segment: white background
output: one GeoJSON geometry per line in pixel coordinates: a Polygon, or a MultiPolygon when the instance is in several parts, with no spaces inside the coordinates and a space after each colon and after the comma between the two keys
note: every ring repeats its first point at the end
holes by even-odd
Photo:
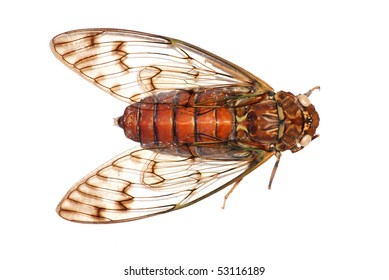
{"type": "Polygon", "coordinates": [[[1,84],[0,190],[1,236],[1,279],[158,279],[154,277],[125,277],[123,271],[127,266],[157,268],[164,267],[205,268],[217,270],[217,266],[265,266],[267,272],[261,277],[232,277],[212,275],[205,277],[175,277],[184,279],[389,279],[389,247],[388,215],[389,211],[387,129],[389,63],[388,16],[384,1],[105,1],[15,1],[2,4],[0,48],[1,84]],[[322,87],[310,97],[321,117],[320,137],[298,154],[285,152],[270,192],[267,187],[274,159],[244,179],[229,199],[225,211],[221,207],[226,190],[184,210],[135,222],[110,225],[88,225],[72,223],[61,219],[55,212],[56,205],[72,184],[100,164],[135,144],[124,138],[122,131],[112,125],[113,118],[121,115],[126,105],[104,93],[67,69],[50,53],[49,40],[57,34],[69,30],[89,27],[107,27],[131,29],[182,39],[215,53],[255,73],[276,89],[302,93],[317,85],[322,87]]]}

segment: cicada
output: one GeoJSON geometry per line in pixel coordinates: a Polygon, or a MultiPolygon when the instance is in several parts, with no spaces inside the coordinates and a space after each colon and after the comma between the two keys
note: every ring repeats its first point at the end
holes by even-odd
{"type": "Polygon", "coordinates": [[[301,150],[317,137],[316,130],[319,124],[319,116],[308,97],[316,87],[303,94],[296,95],[283,91],[276,92],[264,81],[238,66],[220,57],[193,45],[173,38],[126,30],[108,29],[86,29],[67,32],[54,37],[51,42],[51,48],[56,57],[67,66],[98,87],[128,104],[123,115],[117,118],[115,122],[129,139],[140,143],[139,147],[128,150],[102,165],[75,184],[68,192],[57,207],[58,214],[67,220],[86,223],[107,223],[131,221],[169,212],[189,206],[231,185],[232,186],[225,199],[243,178],[273,156],[277,159],[269,182],[270,187],[283,151],[289,150],[294,153],[301,150]]]}

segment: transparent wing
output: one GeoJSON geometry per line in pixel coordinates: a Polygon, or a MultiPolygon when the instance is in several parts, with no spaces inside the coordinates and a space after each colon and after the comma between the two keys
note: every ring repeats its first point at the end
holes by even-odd
{"type": "Polygon", "coordinates": [[[183,41],[161,36],[126,30],[106,29],[86,29],[67,32],[54,37],[51,42],[51,47],[54,54],[65,64],[83,77],[114,96],[129,103],[139,101],[145,97],[164,91],[179,89],[188,89],[214,87],[222,87],[235,88],[237,92],[260,94],[273,88],[260,79],[242,68],[215,55],[183,41]]]}
{"type": "Polygon", "coordinates": [[[108,223],[130,221],[144,218],[176,210],[190,205],[210,195],[239,180],[270,158],[273,154],[260,151],[251,152],[241,151],[239,157],[227,159],[226,157],[209,159],[196,157],[187,157],[175,156],[162,150],[147,150],[140,148],[136,148],[127,151],[101,166],[73,186],[60,203],[57,208],[59,215],[68,220],[87,223],[108,223]]]}

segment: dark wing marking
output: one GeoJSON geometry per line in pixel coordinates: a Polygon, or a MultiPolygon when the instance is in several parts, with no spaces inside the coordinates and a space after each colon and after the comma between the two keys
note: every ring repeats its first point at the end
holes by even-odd
{"type": "Polygon", "coordinates": [[[104,29],[85,29],[70,31],[59,35],[53,38],[51,42],[52,51],[63,63],[83,77],[114,96],[129,103],[139,101],[147,96],[154,95],[160,92],[181,89],[188,89],[222,87],[234,88],[238,92],[257,94],[273,90],[267,83],[240,67],[209,52],[185,42],[171,38],[128,30],[104,29]]]}

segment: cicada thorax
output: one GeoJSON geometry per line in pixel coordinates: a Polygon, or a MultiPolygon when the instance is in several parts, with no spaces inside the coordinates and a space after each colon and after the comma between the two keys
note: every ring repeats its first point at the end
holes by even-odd
{"type": "Polygon", "coordinates": [[[253,100],[250,99],[246,100],[243,99],[237,102],[236,113],[236,138],[240,146],[251,148],[268,151],[273,150],[278,140],[279,126],[280,122],[277,108],[277,104],[274,98],[274,93],[269,93],[263,94],[253,100]]]}
{"type": "Polygon", "coordinates": [[[244,147],[263,150],[269,152],[290,150],[293,152],[297,151],[308,144],[311,139],[315,137],[315,132],[319,122],[319,117],[313,105],[311,105],[307,96],[303,95],[296,96],[288,92],[281,91],[276,93],[270,92],[261,95],[253,99],[243,99],[237,102],[236,111],[236,139],[238,143],[244,147]]]}

